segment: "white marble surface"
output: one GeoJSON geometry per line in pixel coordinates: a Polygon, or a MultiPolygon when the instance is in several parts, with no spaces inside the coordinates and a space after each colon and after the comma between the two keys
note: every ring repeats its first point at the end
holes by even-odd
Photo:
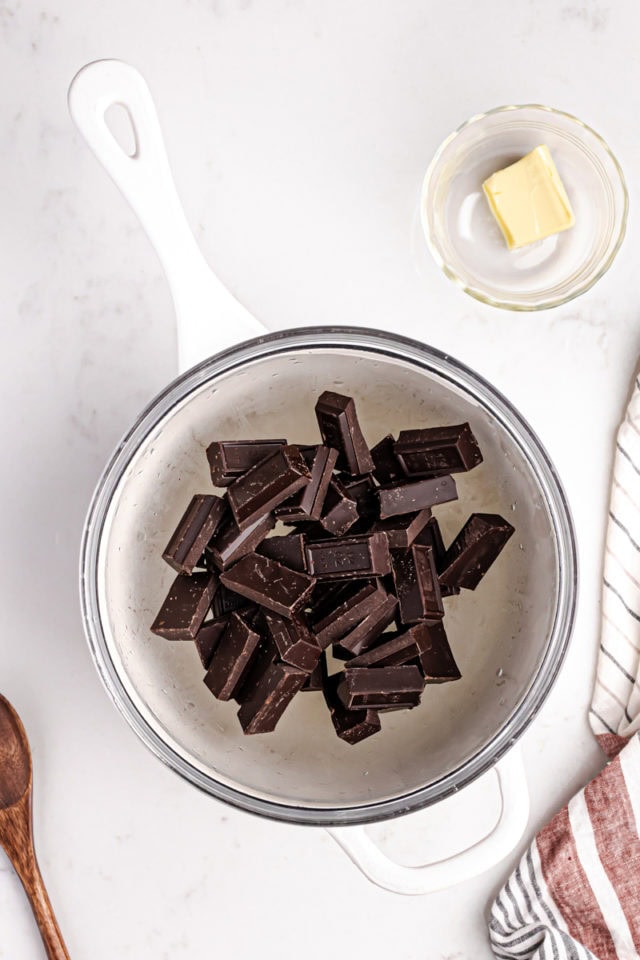
{"type": "MultiPolygon", "coordinates": [[[[272,329],[326,322],[375,325],[423,339],[469,363],[508,395],[538,431],[559,468],[575,515],[581,558],[581,596],[573,644],[560,681],[523,742],[532,796],[531,832],[601,763],[585,719],[598,634],[600,566],[613,436],[640,348],[637,196],[640,131],[637,120],[640,12],[634,0],[494,0],[490,3],[375,0],[305,0],[183,0],[173,3],[60,0],[55,4],[8,0],[0,4],[0,159],[2,204],[0,293],[3,327],[0,373],[3,467],[0,476],[1,603],[0,688],[20,711],[32,741],[35,769],[35,822],[40,860],[72,957],[182,960],[206,955],[323,958],[338,953],[368,960],[488,960],[485,910],[509,863],[458,889],[418,900],[380,892],[361,877],[324,832],[273,825],[227,809],[182,783],[149,755],[109,704],[90,662],[79,617],[76,580],[78,544],[88,498],[111,448],[140,408],[175,372],[174,321],[169,292],[154,254],[125,203],[77,135],[66,112],[66,86],[82,63],[102,57],[124,58],[143,71],[155,97],[179,191],[203,251],[227,285],[272,329]],[[455,290],[423,255],[414,255],[413,222],[421,174],[441,138],[469,115],[502,102],[542,101],[576,113],[604,134],[618,154],[628,179],[632,206],[626,242],[611,272],[581,300],[546,314],[517,316],[482,307],[455,290]]],[[[456,798],[454,808],[427,812],[410,829],[414,855],[439,856],[460,842],[449,826],[478,808],[491,820],[491,784],[480,783],[456,798]]],[[[0,856],[0,957],[33,960],[44,955],[30,913],[6,860],[0,856]]],[[[403,824],[374,831],[393,845],[410,826],[403,824]]]]}

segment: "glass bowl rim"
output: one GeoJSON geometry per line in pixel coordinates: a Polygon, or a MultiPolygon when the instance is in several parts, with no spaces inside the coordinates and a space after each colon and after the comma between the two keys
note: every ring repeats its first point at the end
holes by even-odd
{"type": "Polygon", "coordinates": [[[366,328],[320,326],[288,329],[245,341],[207,359],[175,378],[146,406],[114,450],[101,475],[91,500],[82,536],[80,556],[80,600],[85,633],[95,667],[110,698],[137,735],[156,756],[181,777],[208,794],[239,809],[279,821],[316,826],[363,824],[388,819],[427,807],[462,788],[494,765],[525,731],[545,701],[564,659],[574,621],[577,596],[577,553],[575,531],[566,496],[553,463],[533,430],[503,394],[470,368],[441,351],[404,336],[366,328]],[[529,464],[542,491],[556,537],[558,554],[558,598],[553,626],[550,631],[544,656],[520,704],[488,744],[457,768],[437,780],[400,796],[344,807],[291,805],[257,796],[221,782],[197,769],[171,748],[137,710],[110,654],[101,620],[98,593],[98,562],[102,534],[111,503],[129,463],[148,435],[166,415],[216,376],[227,374],[249,362],[297,349],[352,349],[393,357],[426,369],[457,386],[490,413],[513,440],[529,464]]]}
{"type": "Polygon", "coordinates": [[[443,273],[463,291],[478,301],[497,308],[519,312],[531,312],[548,309],[567,303],[586,292],[599,281],[610,268],[620,249],[626,233],[629,207],[629,196],[625,178],[621,165],[606,140],[588,124],[569,112],[538,103],[506,104],[473,115],[458,126],[439,145],[428,166],[423,179],[420,195],[420,220],[425,241],[434,260],[443,273]],[[623,201],[618,235],[610,251],[594,274],[563,295],[549,297],[539,301],[514,301],[507,298],[494,297],[476,285],[470,284],[452,267],[442,254],[435,240],[425,202],[436,170],[445,151],[455,139],[469,127],[495,115],[522,110],[535,110],[556,116],[575,124],[591,135],[611,161],[622,192],[623,201]]]}

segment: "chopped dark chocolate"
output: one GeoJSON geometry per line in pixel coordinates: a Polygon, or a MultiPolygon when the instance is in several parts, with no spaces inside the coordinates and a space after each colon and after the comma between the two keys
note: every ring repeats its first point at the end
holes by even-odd
{"type": "Polygon", "coordinates": [[[163,553],[163,558],[178,573],[191,574],[203,555],[206,545],[220,526],[229,508],[223,499],[214,495],[194,495],[163,553]]]}
{"type": "Polygon", "coordinates": [[[324,443],[338,451],[337,467],[341,470],[347,470],[353,477],[373,472],[374,463],[358,422],[354,400],[349,397],[326,390],[317,401],[315,409],[320,430],[324,443]]]}
{"type": "Polygon", "coordinates": [[[322,650],[319,660],[311,673],[309,674],[302,687],[300,692],[319,692],[323,691],[325,681],[327,677],[327,667],[326,654],[322,650]]]}
{"type": "Polygon", "coordinates": [[[271,513],[266,513],[244,529],[240,529],[229,511],[227,522],[209,543],[205,550],[205,562],[208,568],[225,569],[249,553],[253,552],[275,526],[275,519],[271,513]]]}
{"type": "Polygon", "coordinates": [[[315,638],[299,619],[288,619],[269,612],[265,614],[266,627],[277,648],[279,657],[283,662],[288,663],[308,673],[312,672],[319,660],[322,651],[315,638]]]}
{"type": "Polygon", "coordinates": [[[338,455],[337,451],[321,444],[320,446],[300,448],[301,453],[310,471],[311,479],[306,487],[275,509],[274,513],[277,519],[287,523],[294,523],[310,520],[318,520],[323,512],[323,507],[338,455]]]}
{"type": "Polygon", "coordinates": [[[340,658],[354,656],[369,648],[384,632],[393,620],[396,612],[397,602],[395,596],[388,595],[384,601],[369,614],[334,646],[334,655],[340,658]]]}
{"type": "Polygon", "coordinates": [[[514,527],[498,515],[473,513],[447,551],[442,570],[439,577],[441,585],[452,586],[473,590],[484,576],[514,532],[514,527]]]}
{"type": "Polygon", "coordinates": [[[383,532],[386,536],[391,549],[408,549],[431,519],[431,511],[429,507],[416,513],[409,513],[376,521],[371,528],[371,532],[383,532]]]}
{"type": "Polygon", "coordinates": [[[251,661],[260,641],[260,635],[251,628],[242,617],[233,612],[229,617],[228,625],[214,653],[204,681],[215,697],[221,700],[231,700],[240,686],[249,668],[251,661]]]}
{"type": "Polygon", "coordinates": [[[390,632],[384,633],[376,644],[371,646],[363,653],[349,661],[349,667],[364,667],[401,665],[414,660],[419,656],[423,647],[424,624],[420,623],[398,632],[390,632]]]}
{"type": "Polygon", "coordinates": [[[427,683],[439,683],[448,682],[460,679],[461,675],[450,648],[442,619],[430,621],[426,620],[411,629],[414,633],[419,651],[416,661],[427,683]]]}
{"type": "Polygon", "coordinates": [[[382,439],[378,444],[371,449],[371,453],[374,464],[373,474],[379,484],[386,485],[405,478],[405,476],[402,466],[396,456],[394,451],[395,439],[390,433],[382,439]]]}
{"type": "Polygon", "coordinates": [[[319,522],[322,527],[335,537],[344,536],[359,518],[357,503],[347,493],[343,485],[336,478],[330,482],[328,491],[324,501],[323,512],[319,522]]]}
{"type": "Polygon", "coordinates": [[[294,532],[287,535],[268,537],[258,546],[256,552],[278,562],[291,569],[306,573],[306,565],[305,542],[303,534],[294,532]]]}
{"type": "Polygon", "coordinates": [[[194,641],[202,663],[205,669],[208,670],[215,650],[228,625],[229,616],[227,614],[206,622],[201,626],[196,635],[194,641]]]}
{"type": "Polygon", "coordinates": [[[380,518],[384,519],[388,517],[419,511],[432,506],[457,499],[456,483],[450,475],[434,478],[429,478],[381,487],[377,492],[380,508],[380,518]]]}
{"type": "Polygon", "coordinates": [[[348,710],[338,696],[337,691],[339,676],[336,675],[327,679],[324,690],[325,700],[329,708],[334,728],[339,738],[353,745],[380,731],[381,727],[379,716],[375,710],[366,708],[357,710],[348,710]]]}
{"type": "Polygon", "coordinates": [[[329,592],[324,595],[321,601],[312,607],[310,618],[311,627],[318,643],[323,649],[339,640],[385,602],[388,596],[377,581],[355,582],[332,582],[329,592]]]}
{"type": "Polygon", "coordinates": [[[223,584],[219,584],[215,594],[211,608],[214,618],[216,618],[235,611],[244,611],[252,606],[246,597],[237,594],[226,588],[223,584]]]}
{"type": "Polygon", "coordinates": [[[357,506],[358,516],[362,519],[369,520],[374,520],[378,514],[378,503],[374,493],[376,488],[376,484],[371,474],[353,479],[346,474],[342,474],[337,478],[340,482],[346,495],[355,501],[357,506]]]}
{"type": "Polygon", "coordinates": [[[383,576],[390,572],[390,559],[388,541],[383,533],[373,534],[325,540],[307,544],[306,550],[307,560],[307,568],[310,574],[320,579],[359,579],[383,576]]]}
{"type": "Polygon", "coordinates": [[[420,701],[421,694],[424,688],[425,681],[418,667],[414,665],[360,668],[347,666],[337,688],[337,694],[345,706],[350,710],[365,707],[380,709],[398,704],[417,705],[420,701]]]}
{"type": "Polygon", "coordinates": [[[204,620],[218,585],[218,578],[215,573],[195,573],[190,576],[181,574],[175,578],[159,612],[151,627],[152,632],[168,640],[193,640],[204,620]]]}
{"type": "Polygon", "coordinates": [[[426,618],[435,619],[444,615],[444,608],[432,548],[414,543],[408,550],[391,552],[392,572],[398,604],[400,621],[405,624],[411,624],[426,618]]]}
{"type": "Polygon", "coordinates": [[[314,578],[288,568],[271,559],[253,553],[244,557],[232,567],[221,574],[220,579],[225,586],[254,602],[283,616],[291,618],[310,595],[314,585],[314,578]]]}
{"type": "Polygon", "coordinates": [[[286,500],[298,490],[310,483],[311,476],[305,461],[298,448],[294,446],[284,446],[239,477],[228,488],[227,496],[237,524],[242,530],[286,500]]]}
{"type": "MultiPolygon", "coordinates": [[[[440,528],[437,519],[432,516],[426,525],[416,538],[415,543],[432,547],[434,555],[436,570],[439,574],[442,570],[445,562],[446,552],[440,528]]],[[[440,588],[442,597],[447,597],[457,595],[461,592],[459,586],[451,586],[440,583],[440,588]]]]}
{"type": "Polygon", "coordinates": [[[469,471],[482,462],[482,456],[476,439],[468,422],[462,424],[440,427],[401,431],[394,447],[395,453],[408,477],[434,477],[469,471]]]}
{"type": "Polygon", "coordinates": [[[282,447],[286,445],[286,439],[277,439],[273,440],[225,441],[210,444],[206,452],[210,467],[212,481],[215,486],[227,486],[240,476],[282,447]]]}
{"type": "Polygon", "coordinates": [[[274,662],[268,667],[254,686],[248,682],[241,694],[241,706],[237,714],[245,735],[272,732],[275,728],[286,708],[307,679],[307,673],[291,665],[274,662]]]}

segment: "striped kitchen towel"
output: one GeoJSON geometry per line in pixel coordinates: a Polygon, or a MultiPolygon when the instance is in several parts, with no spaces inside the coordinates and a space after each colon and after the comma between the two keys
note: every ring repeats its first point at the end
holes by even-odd
{"type": "Polygon", "coordinates": [[[600,644],[596,679],[590,715],[591,727],[610,763],[538,835],[493,904],[489,926],[491,944],[496,957],[533,960],[640,960],[640,411],[640,379],[636,380],[627,413],[618,433],[605,549],[600,644]]]}

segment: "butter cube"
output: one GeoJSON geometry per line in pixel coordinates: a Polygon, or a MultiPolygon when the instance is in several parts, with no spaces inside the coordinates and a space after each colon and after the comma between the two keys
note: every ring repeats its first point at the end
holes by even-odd
{"type": "Polygon", "coordinates": [[[499,225],[510,249],[518,248],[568,229],[574,225],[575,220],[569,199],[547,146],[540,145],[518,161],[490,176],[482,185],[493,214],[499,225]]]}

